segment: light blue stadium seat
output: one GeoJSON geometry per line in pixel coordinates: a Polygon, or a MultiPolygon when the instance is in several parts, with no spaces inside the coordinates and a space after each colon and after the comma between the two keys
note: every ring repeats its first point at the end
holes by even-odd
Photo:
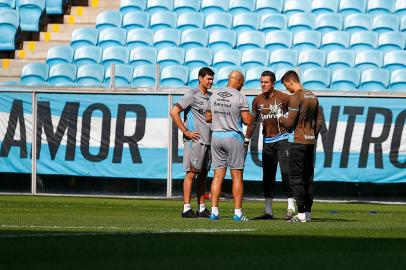
{"type": "Polygon", "coordinates": [[[244,13],[240,13],[234,16],[232,29],[236,31],[238,33],[246,31],[255,31],[258,29],[259,25],[259,17],[256,13],[252,12],[246,12],[244,13]]]}
{"type": "Polygon", "coordinates": [[[166,1],[158,0],[148,0],[147,3],[146,11],[152,15],[158,12],[165,12],[172,11],[173,9],[174,1],[172,0],[164,0],[166,1]]]}
{"type": "Polygon", "coordinates": [[[174,3],[173,11],[175,12],[179,15],[185,12],[187,12],[200,11],[201,1],[202,0],[175,0],[174,3]]]}
{"type": "Polygon", "coordinates": [[[311,8],[311,12],[316,15],[319,15],[325,13],[336,13],[338,9],[338,5],[339,1],[337,0],[313,0],[312,3],[311,8]]]}
{"type": "Polygon", "coordinates": [[[257,31],[248,31],[240,33],[239,33],[237,37],[237,41],[236,48],[242,52],[248,49],[257,48],[264,48],[265,37],[264,33],[257,31]]]}
{"type": "Polygon", "coordinates": [[[344,25],[343,29],[348,32],[353,33],[351,32],[362,31],[367,31],[371,29],[372,27],[372,22],[370,16],[367,14],[360,14],[356,13],[347,16],[344,21],[344,25]]]}
{"type": "MultiPolygon", "coordinates": [[[[129,88],[132,80],[133,72],[133,67],[129,65],[118,64],[114,66],[114,77],[115,87],[120,88],[129,88]]],[[[108,87],[110,86],[112,78],[112,68],[113,66],[111,66],[105,71],[104,82],[105,86],[108,87]]]]}
{"type": "Polygon", "coordinates": [[[146,8],[146,4],[147,0],[121,0],[120,7],[120,11],[124,16],[128,13],[136,11],[134,12],[137,12],[144,11],[146,8]]]}
{"type": "Polygon", "coordinates": [[[349,33],[345,31],[334,31],[326,33],[325,33],[322,38],[322,42],[320,48],[327,52],[330,52],[334,50],[345,49],[349,48],[350,37],[350,33],[349,33]]]}
{"type": "Polygon", "coordinates": [[[301,13],[295,13],[290,16],[288,22],[288,30],[292,32],[292,34],[295,34],[301,31],[310,30],[314,29],[315,25],[315,17],[313,14],[309,13],[305,13],[299,12],[301,13]]]}
{"type": "Polygon", "coordinates": [[[182,31],[189,29],[199,28],[203,28],[204,22],[204,18],[203,14],[195,11],[196,12],[185,12],[179,15],[177,21],[177,28],[182,31]]]}
{"type": "Polygon", "coordinates": [[[356,13],[364,13],[366,9],[366,0],[355,0],[357,1],[351,0],[340,0],[339,6],[338,8],[338,12],[342,13],[345,16],[356,13]]]}
{"type": "Polygon", "coordinates": [[[126,64],[128,63],[129,55],[129,49],[126,47],[121,47],[115,46],[113,47],[108,47],[104,49],[103,50],[101,62],[104,66],[106,68],[107,68],[112,64],[126,64]]]}
{"type": "Polygon", "coordinates": [[[74,64],[62,63],[50,67],[49,72],[48,81],[50,85],[55,86],[73,86],[75,85],[76,73],[77,68],[74,64]]]}
{"type": "Polygon", "coordinates": [[[220,1],[216,0],[202,0],[201,5],[200,12],[202,12],[206,15],[217,12],[227,12],[228,10],[228,0],[224,0],[220,1]]]}
{"type": "Polygon", "coordinates": [[[256,2],[255,0],[229,0],[228,12],[234,16],[241,13],[252,12],[255,10],[255,6],[256,2]]]}
{"type": "Polygon", "coordinates": [[[141,11],[133,11],[126,13],[123,17],[122,27],[128,32],[133,29],[142,28],[148,28],[149,26],[149,15],[147,12],[141,11]]]}
{"type": "Polygon", "coordinates": [[[343,23],[342,19],[342,15],[338,13],[324,13],[317,16],[315,24],[315,29],[323,34],[332,31],[341,31],[343,23]]]}
{"type": "Polygon", "coordinates": [[[290,49],[292,45],[293,39],[292,33],[290,31],[284,30],[275,30],[277,31],[269,32],[265,37],[265,48],[270,51],[274,51],[278,49],[290,49]]]}
{"type": "Polygon", "coordinates": [[[331,82],[330,87],[332,90],[345,91],[356,91],[358,88],[360,80],[360,71],[354,68],[341,68],[335,70],[331,72],[331,82]]]}
{"type": "Polygon", "coordinates": [[[355,32],[351,34],[350,44],[349,48],[354,51],[359,52],[357,51],[376,49],[378,45],[378,35],[376,32],[368,31],[358,31],[360,32],[355,32]]]}
{"type": "Polygon", "coordinates": [[[181,36],[181,32],[179,30],[175,29],[165,29],[155,32],[153,40],[153,46],[159,50],[170,47],[176,47],[179,45],[181,36]]]}
{"type": "Polygon", "coordinates": [[[309,31],[303,31],[299,32],[294,36],[293,41],[292,48],[298,51],[299,52],[306,50],[313,49],[317,49],[320,47],[321,43],[321,33],[317,31],[311,30],[307,30],[309,31]]]}
{"type": "Polygon", "coordinates": [[[317,67],[316,68],[312,68],[305,70],[302,74],[302,80],[303,86],[305,89],[314,90],[326,90],[330,85],[330,76],[331,78],[330,72],[327,68],[317,67]]]}
{"type": "Polygon", "coordinates": [[[14,51],[16,48],[16,41],[15,39],[16,35],[19,25],[19,19],[18,12],[13,9],[3,8],[1,9],[0,10],[0,32],[2,33],[0,36],[0,51],[14,51]]]}
{"type": "MultiPolygon", "coordinates": [[[[198,75],[199,72],[202,67],[197,67],[189,71],[189,75],[188,86],[191,87],[195,88],[198,87],[199,82],[198,75]]],[[[213,67],[208,67],[215,73],[217,73],[217,69],[216,69],[213,67]]]]}
{"type": "Polygon", "coordinates": [[[46,59],[46,63],[50,66],[61,63],[72,63],[74,54],[74,51],[72,47],[65,45],[60,45],[51,48],[48,50],[46,59]]]}
{"type": "Polygon", "coordinates": [[[219,30],[224,30],[231,29],[232,25],[232,16],[229,14],[225,12],[215,12],[207,15],[205,19],[204,27],[207,31],[211,32],[219,30]]]}
{"type": "Polygon", "coordinates": [[[260,80],[262,72],[269,69],[266,67],[258,66],[260,67],[257,67],[251,68],[246,71],[246,74],[244,86],[245,89],[258,89],[261,87],[260,82],[260,80]]]}
{"type": "Polygon", "coordinates": [[[33,63],[29,63],[24,65],[22,69],[21,76],[21,84],[29,86],[34,84],[46,82],[48,78],[49,69],[48,65],[44,63],[35,62],[33,63]]]}
{"type": "Polygon", "coordinates": [[[287,19],[285,15],[283,14],[266,14],[262,16],[261,15],[259,30],[264,33],[267,34],[270,32],[278,30],[286,30],[287,28],[287,19]]]}
{"type": "Polygon", "coordinates": [[[215,87],[226,87],[228,80],[229,75],[232,71],[236,70],[240,71],[244,76],[245,74],[245,73],[244,69],[239,66],[235,66],[231,65],[232,66],[226,66],[220,69],[218,69],[218,71],[216,74],[214,84],[215,87]]]}
{"type": "Polygon", "coordinates": [[[185,65],[190,69],[188,70],[192,70],[196,68],[200,68],[206,66],[211,66],[213,57],[211,50],[208,48],[195,48],[188,50],[185,54],[185,58],[184,65],[185,65]]]}
{"type": "Polygon", "coordinates": [[[399,29],[399,18],[397,15],[391,14],[382,14],[374,17],[372,21],[372,30],[378,33],[382,33],[392,31],[398,31],[399,29]]]}
{"type": "Polygon", "coordinates": [[[175,28],[176,27],[177,17],[176,13],[167,11],[169,12],[157,12],[151,15],[150,18],[150,23],[149,28],[153,30],[154,31],[158,31],[158,30],[175,28]]]}
{"type": "Polygon", "coordinates": [[[38,32],[39,30],[39,26],[41,15],[42,15],[45,8],[45,0],[20,0],[19,7],[20,27],[22,31],[27,31],[38,32]]]}
{"type": "Polygon", "coordinates": [[[300,12],[309,12],[311,7],[311,1],[309,0],[299,0],[301,1],[293,0],[284,0],[284,7],[283,11],[287,16],[291,16],[293,14],[300,12]]]}
{"type": "Polygon", "coordinates": [[[270,55],[270,61],[269,65],[271,69],[271,70],[288,69],[286,68],[293,69],[297,64],[297,60],[298,56],[296,51],[288,49],[278,49],[280,50],[273,51],[270,55]]]}
{"type": "Polygon", "coordinates": [[[152,47],[138,47],[131,50],[129,58],[129,63],[133,66],[138,66],[148,64],[156,64],[157,55],[157,51],[156,48],[152,47]]]}
{"type": "Polygon", "coordinates": [[[381,68],[383,63],[383,54],[381,51],[373,50],[364,50],[366,51],[361,51],[357,53],[355,58],[354,67],[361,71],[363,71],[367,69],[376,68],[381,68]]]}
{"type": "Polygon", "coordinates": [[[393,71],[397,69],[402,69],[406,68],[406,51],[404,50],[400,50],[396,51],[391,51],[384,54],[383,68],[384,68],[390,71],[393,71]]]}
{"type": "Polygon", "coordinates": [[[189,75],[188,72],[188,68],[182,65],[171,65],[173,66],[168,66],[162,69],[161,75],[160,82],[161,87],[182,87],[187,85],[189,75]]]}
{"type": "Polygon", "coordinates": [[[392,72],[390,79],[390,89],[396,91],[406,91],[406,69],[400,69],[392,72]]]}
{"type": "Polygon", "coordinates": [[[115,46],[124,46],[126,43],[126,33],[125,29],[121,28],[108,28],[104,29],[99,32],[98,45],[99,47],[104,48],[115,46]]]}
{"type": "Polygon", "coordinates": [[[302,71],[304,71],[310,68],[315,68],[324,67],[325,65],[326,57],[326,53],[322,50],[317,49],[313,49],[311,50],[303,51],[299,53],[297,65],[299,66],[302,71]]]}
{"type": "Polygon", "coordinates": [[[269,52],[265,49],[250,49],[245,51],[244,51],[241,56],[241,66],[246,70],[257,67],[265,67],[268,65],[269,59],[269,52]]]}
{"type": "Polygon", "coordinates": [[[286,90],[286,88],[283,84],[281,80],[282,76],[288,71],[293,69],[291,68],[283,68],[274,71],[276,79],[274,86],[275,89],[280,90],[286,90]]]}
{"type": "Polygon", "coordinates": [[[16,0],[0,0],[0,8],[13,9],[15,9],[16,6],[14,5],[16,4],[15,1],[16,0]]]}
{"type": "Polygon", "coordinates": [[[167,47],[169,48],[164,48],[158,51],[157,58],[157,62],[160,66],[161,70],[166,67],[174,65],[182,65],[184,62],[184,57],[185,53],[183,49],[182,48],[174,47],[167,47]]]}
{"type": "Polygon", "coordinates": [[[122,14],[118,11],[113,10],[109,10],[101,13],[96,17],[96,28],[100,31],[107,28],[113,27],[117,28],[121,28],[122,24],[122,14]]]}
{"type": "Polygon", "coordinates": [[[147,65],[142,65],[135,67],[134,68],[132,80],[131,85],[133,87],[154,87],[156,83],[156,74],[157,70],[156,69],[156,65],[150,64],[145,64],[147,65]]]}
{"type": "Polygon", "coordinates": [[[403,0],[396,0],[394,9],[394,13],[401,17],[405,17],[406,13],[406,2],[403,0]]]}
{"type": "Polygon", "coordinates": [[[360,90],[377,91],[383,91],[387,89],[389,85],[390,73],[388,70],[382,69],[369,69],[362,72],[361,77],[359,88],[360,90]]]}
{"type": "Polygon", "coordinates": [[[332,71],[339,68],[349,68],[354,66],[355,58],[355,53],[349,50],[334,50],[336,51],[332,51],[327,54],[326,63],[326,67],[330,69],[332,71]]]}
{"type": "Polygon", "coordinates": [[[404,17],[401,17],[400,26],[399,30],[402,32],[406,32],[406,16],[402,16],[404,17]]]}
{"type": "Polygon", "coordinates": [[[215,68],[219,70],[224,67],[227,66],[239,66],[241,61],[241,52],[237,50],[230,49],[227,49],[216,52],[213,57],[213,64],[212,64],[215,68]]]}
{"type": "Polygon", "coordinates": [[[131,50],[134,48],[147,46],[151,46],[153,43],[154,34],[152,30],[143,28],[137,28],[139,29],[134,29],[130,30],[127,34],[126,41],[126,46],[131,50]]]}
{"type": "Polygon", "coordinates": [[[394,32],[386,32],[379,35],[378,44],[378,49],[385,53],[390,51],[397,50],[403,50],[405,47],[406,38],[405,33],[401,32],[397,32],[393,31],[394,32]]]}
{"type": "Polygon", "coordinates": [[[255,10],[258,14],[262,16],[263,15],[273,13],[282,13],[283,9],[283,0],[257,0],[256,2],[256,6],[255,10]]]}
{"type": "Polygon", "coordinates": [[[102,54],[102,49],[101,47],[93,46],[84,46],[75,50],[73,63],[78,67],[87,64],[99,64],[101,60],[102,54]]]}
{"type": "Polygon", "coordinates": [[[46,7],[45,5],[46,13],[49,14],[54,15],[58,15],[63,14],[63,3],[67,1],[59,0],[46,0],[46,7]]]}
{"type": "Polygon", "coordinates": [[[206,47],[208,43],[208,32],[204,29],[188,29],[183,32],[181,36],[181,40],[179,46],[186,50],[186,51],[193,48],[202,47],[206,47]]]}
{"type": "MultiPolygon", "coordinates": [[[[88,64],[82,66],[78,68],[76,82],[78,86],[85,87],[103,87],[104,75],[105,68],[103,65],[97,64],[88,64]]],[[[113,48],[118,48],[116,47],[110,47],[113,48]]]]}
{"type": "Polygon", "coordinates": [[[394,0],[368,0],[367,7],[367,13],[374,16],[377,15],[384,14],[393,13],[394,8],[394,4],[395,4],[394,0]]]}
{"type": "Polygon", "coordinates": [[[229,30],[216,30],[218,31],[213,31],[209,36],[209,38],[208,47],[215,53],[221,50],[226,49],[231,49],[235,47],[236,43],[237,36],[235,31],[229,30]]]}
{"type": "Polygon", "coordinates": [[[76,29],[72,32],[71,45],[74,49],[76,49],[82,46],[97,45],[98,41],[98,31],[96,28],[84,27],[85,28],[80,28],[76,29]]]}

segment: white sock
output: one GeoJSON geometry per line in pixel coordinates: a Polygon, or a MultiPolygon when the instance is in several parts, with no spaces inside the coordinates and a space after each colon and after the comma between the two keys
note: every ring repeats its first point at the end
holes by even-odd
{"type": "Polygon", "coordinates": [[[292,198],[288,198],[288,210],[292,210],[295,211],[295,200],[292,198]]]}
{"type": "Polygon", "coordinates": [[[191,205],[189,204],[184,204],[184,208],[183,213],[184,213],[191,209],[191,205]]]}
{"type": "Polygon", "coordinates": [[[242,215],[242,209],[240,208],[241,209],[236,209],[234,210],[234,214],[239,217],[243,216],[242,215]]]}
{"type": "Polygon", "coordinates": [[[265,213],[271,215],[273,214],[272,208],[272,204],[273,198],[265,198],[265,213]]]}
{"type": "Polygon", "coordinates": [[[298,218],[301,220],[306,220],[306,216],[305,213],[298,213],[298,218]]]}
{"type": "Polygon", "coordinates": [[[205,204],[200,204],[199,207],[199,212],[200,212],[204,211],[206,207],[205,208],[205,204]]]}
{"type": "Polygon", "coordinates": [[[217,216],[219,215],[219,211],[218,207],[212,207],[212,209],[211,214],[217,216]]]}

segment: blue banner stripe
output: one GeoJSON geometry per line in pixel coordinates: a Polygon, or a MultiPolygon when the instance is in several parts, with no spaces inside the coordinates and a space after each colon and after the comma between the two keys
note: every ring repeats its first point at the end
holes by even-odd
{"type": "Polygon", "coordinates": [[[23,112],[26,114],[31,114],[32,112],[32,94],[28,93],[14,93],[0,92],[0,113],[10,113],[12,106],[14,100],[21,100],[23,103],[23,108],[24,108],[23,112]]]}

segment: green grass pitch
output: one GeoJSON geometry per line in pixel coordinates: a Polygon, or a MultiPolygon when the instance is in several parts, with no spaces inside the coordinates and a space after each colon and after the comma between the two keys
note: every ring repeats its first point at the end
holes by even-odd
{"type": "MultiPolygon", "coordinates": [[[[181,200],[162,200],[21,196],[0,196],[0,270],[17,269],[236,269],[406,269],[406,205],[357,204],[353,203],[315,203],[312,223],[289,223],[281,219],[285,211],[286,202],[275,202],[276,220],[240,222],[233,222],[231,218],[233,213],[232,201],[221,201],[220,206],[221,221],[213,221],[202,219],[185,220],[180,218],[181,200]]],[[[249,218],[263,213],[263,201],[244,201],[244,211],[249,218]]]]}

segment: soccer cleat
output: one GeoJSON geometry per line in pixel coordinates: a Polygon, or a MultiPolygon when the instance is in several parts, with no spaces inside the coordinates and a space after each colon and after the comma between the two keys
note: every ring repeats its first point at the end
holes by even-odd
{"type": "Polygon", "coordinates": [[[264,213],[264,214],[254,218],[254,220],[269,220],[273,219],[273,215],[266,213],[264,213]]]}
{"type": "Polygon", "coordinates": [[[306,218],[306,222],[310,222],[311,220],[311,216],[310,212],[306,212],[308,213],[305,213],[306,218]]]}
{"type": "Polygon", "coordinates": [[[290,222],[298,223],[297,222],[303,223],[306,222],[306,219],[302,219],[298,217],[300,216],[296,215],[292,217],[289,221],[290,222]]]}
{"type": "Polygon", "coordinates": [[[295,214],[294,210],[290,209],[288,209],[288,210],[285,216],[284,215],[284,220],[288,220],[292,219],[292,218],[295,214]]]}
{"type": "Polygon", "coordinates": [[[234,215],[233,220],[238,222],[243,221],[248,221],[250,220],[243,215],[240,216],[234,215]]]}
{"type": "Polygon", "coordinates": [[[187,210],[189,211],[183,212],[182,210],[181,215],[181,217],[184,218],[198,218],[198,217],[192,209],[187,210]]]}
{"type": "Polygon", "coordinates": [[[211,220],[219,220],[220,219],[219,215],[217,215],[211,214],[209,218],[211,220]]]}
{"type": "Polygon", "coordinates": [[[210,215],[210,211],[206,208],[204,210],[200,212],[196,211],[196,215],[200,218],[209,218],[211,214],[210,215]]]}

